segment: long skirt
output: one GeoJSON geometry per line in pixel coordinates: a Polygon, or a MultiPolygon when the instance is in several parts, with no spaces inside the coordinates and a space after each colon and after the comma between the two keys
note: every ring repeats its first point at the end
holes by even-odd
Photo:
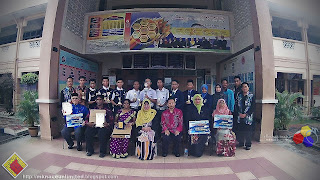
{"type": "Polygon", "coordinates": [[[141,160],[152,160],[156,155],[157,151],[156,147],[156,143],[155,143],[151,141],[144,141],[146,142],[137,141],[136,144],[136,156],[141,160]]]}
{"type": "Polygon", "coordinates": [[[224,156],[228,157],[235,156],[236,144],[236,140],[235,135],[232,131],[228,130],[218,130],[217,136],[216,151],[217,155],[224,156]]]}
{"type": "Polygon", "coordinates": [[[207,140],[208,135],[203,135],[203,134],[201,135],[192,135],[190,136],[190,140],[191,144],[189,145],[190,151],[189,149],[190,155],[197,157],[201,157],[203,155],[205,144],[207,140]]]}
{"type": "Polygon", "coordinates": [[[127,152],[128,148],[129,140],[128,138],[111,138],[110,147],[110,154],[114,156],[118,156],[125,157],[129,154],[127,152]]]}

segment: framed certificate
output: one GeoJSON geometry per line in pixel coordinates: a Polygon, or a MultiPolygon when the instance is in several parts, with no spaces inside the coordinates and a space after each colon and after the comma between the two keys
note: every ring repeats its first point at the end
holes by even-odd
{"type": "Polygon", "coordinates": [[[230,129],[232,129],[233,125],[233,115],[215,115],[214,118],[214,128],[230,129]]]}
{"type": "Polygon", "coordinates": [[[67,115],[71,115],[72,113],[72,104],[68,102],[63,102],[62,105],[62,112],[64,116],[67,115]]]}
{"type": "Polygon", "coordinates": [[[210,131],[209,120],[202,120],[198,121],[189,121],[189,134],[210,134],[210,131]]]}
{"type": "Polygon", "coordinates": [[[103,123],[105,122],[106,110],[92,109],[90,111],[89,122],[93,122],[94,123],[96,127],[104,127],[103,123]]]}
{"type": "Polygon", "coordinates": [[[83,120],[83,113],[78,113],[80,114],[75,114],[67,115],[66,117],[66,121],[67,127],[77,127],[82,126],[83,120]]]}
{"type": "Polygon", "coordinates": [[[96,125],[94,126],[99,127],[101,128],[105,126],[103,124],[105,121],[105,113],[96,113],[96,125]]]}

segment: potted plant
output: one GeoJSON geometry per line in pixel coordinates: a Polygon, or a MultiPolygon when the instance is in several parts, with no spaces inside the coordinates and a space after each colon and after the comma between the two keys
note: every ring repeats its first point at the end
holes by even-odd
{"type": "Polygon", "coordinates": [[[21,84],[26,85],[26,90],[34,90],[38,89],[36,87],[38,80],[38,75],[34,73],[28,73],[24,74],[21,78],[21,84]]]}
{"type": "Polygon", "coordinates": [[[276,135],[281,138],[282,137],[287,137],[288,133],[288,126],[291,121],[294,120],[302,119],[303,115],[304,115],[303,110],[303,106],[295,102],[299,98],[304,98],[304,96],[300,93],[290,93],[286,91],[285,91],[281,93],[277,91],[276,93],[276,97],[278,101],[278,102],[275,107],[274,131],[274,135],[276,135]]]}
{"type": "Polygon", "coordinates": [[[18,104],[18,109],[17,114],[18,118],[22,120],[25,124],[28,124],[29,128],[28,128],[30,136],[34,137],[38,136],[38,126],[35,126],[35,123],[39,123],[39,107],[37,103],[36,104],[36,100],[38,97],[38,93],[34,91],[26,91],[23,95],[23,99],[21,100],[19,106],[18,104]]]}

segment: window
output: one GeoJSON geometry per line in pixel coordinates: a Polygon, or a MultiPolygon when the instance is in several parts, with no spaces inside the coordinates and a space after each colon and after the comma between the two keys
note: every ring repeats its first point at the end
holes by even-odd
{"type": "Polygon", "coordinates": [[[285,19],[277,17],[273,17],[272,20],[272,32],[274,37],[278,37],[283,38],[295,40],[302,41],[302,37],[301,28],[298,26],[296,21],[285,19]]]}
{"type": "Polygon", "coordinates": [[[308,31],[307,34],[308,38],[308,42],[311,43],[315,44],[320,45],[320,36],[319,31],[320,33],[320,27],[316,27],[316,26],[309,25],[308,31]]]}
{"type": "Polygon", "coordinates": [[[17,32],[16,24],[13,25],[1,28],[0,39],[0,45],[9,43],[16,42],[17,32]]]}
{"type": "Polygon", "coordinates": [[[42,37],[43,26],[44,22],[44,18],[38,18],[40,19],[36,19],[28,21],[27,26],[23,29],[24,31],[23,36],[23,40],[34,39],[34,38],[38,38],[42,37]]]}

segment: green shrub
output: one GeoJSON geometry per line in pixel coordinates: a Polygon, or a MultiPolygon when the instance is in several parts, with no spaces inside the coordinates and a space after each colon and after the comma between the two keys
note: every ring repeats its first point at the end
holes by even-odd
{"type": "Polygon", "coordinates": [[[37,103],[36,104],[36,100],[38,97],[38,93],[34,91],[27,91],[23,94],[23,98],[18,106],[18,108],[17,115],[19,119],[30,126],[34,126],[34,123],[38,123],[39,121],[39,107],[37,103]]]}
{"type": "Polygon", "coordinates": [[[300,93],[289,93],[285,91],[281,93],[277,91],[276,94],[276,98],[278,102],[275,107],[275,111],[274,128],[277,130],[287,130],[289,125],[290,121],[295,120],[300,120],[302,119],[304,114],[303,109],[304,107],[296,103],[297,98],[304,98],[304,96],[300,93]]]}
{"type": "Polygon", "coordinates": [[[313,117],[318,118],[320,117],[320,106],[318,107],[312,107],[311,109],[311,113],[313,117]]]}
{"type": "Polygon", "coordinates": [[[31,85],[36,83],[37,81],[38,83],[38,75],[34,73],[26,73],[28,74],[24,74],[21,78],[21,83],[24,84],[31,85]]]}

